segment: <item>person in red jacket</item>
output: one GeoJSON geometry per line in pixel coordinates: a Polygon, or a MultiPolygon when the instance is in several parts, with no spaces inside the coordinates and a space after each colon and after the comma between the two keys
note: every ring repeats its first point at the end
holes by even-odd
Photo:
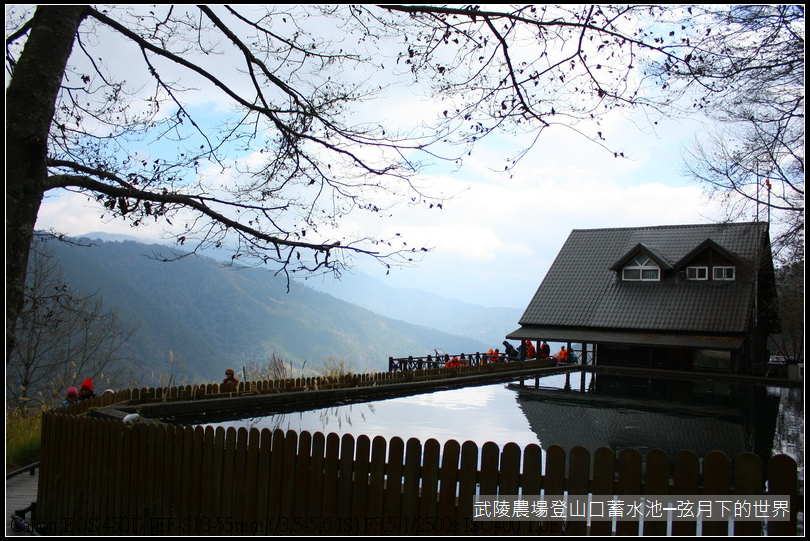
{"type": "Polygon", "coordinates": [[[532,359],[536,358],[536,350],[534,346],[531,341],[527,341],[527,349],[526,358],[528,359],[532,359]]]}
{"type": "Polygon", "coordinates": [[[238,384],[239,380],[234,377],[234,370],[230,368],[228,368],[225,372],[225,376],[226,376],[222,383],[223,385],[231,383],[234,384],[238,384]]]}
{"type": "Polygon", "coordinates": [[[539,357],[544,359],[549,357],[550,355],[550,348],[546,341],[543,341],[542,344],[539,349],[539,357]]]}

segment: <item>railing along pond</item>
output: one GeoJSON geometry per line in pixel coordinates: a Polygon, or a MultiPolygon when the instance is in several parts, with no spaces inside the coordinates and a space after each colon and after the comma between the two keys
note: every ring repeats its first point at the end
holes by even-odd
{"type": "Polygon", "coordinates": [[[476,352],[469,354],[462,353],[454,355],[441,353],[435,355],[399,357],[401,358],[389,357],[389,372],[398,372],[452,367],[451,362],[457,361],[456,367],[472,367],[493,364],[523,362],[545,361],[552,360],[557,363],[556,357],[539,358],[521,362],[517,357],[509,356],[504,353],[493,354],[476,352]]]}
{"type": "Polygon", "coordinates": [[[303,377],[242,382],[224,385],[216,383],[185,385],[169,387],[130,389],[101,395],[91,400],[87,400],[73,404],[63,411],[72,414],[81,414],[88,410],[124,403],[136,404],[151,402],[168,402],[242,396],[250,394],[259,395],[337,389],[349,389],[439,380],[517,370],[529,370],[554,367],[556,363],[552,360],[537,359],[515,363],[483,363],[452,368],[445,368],[443,362],[440,366],[430,367],[425,366],[422,370],[402,370],[373,373],[347,374],[336,376],[303,377]]]}
{"type": "Polygon", "coordinates": [[[491,354],[477,352],[469,355],[462,353],[457,355],[443,354],[420,356],[411,356],[399,358],[389,357],[389,372],[416,370],[424,370],[438,368],[445,368],[452,359],[458,360],[461,366],[478,366],[489,363],[514,361],[518,360],[507,358],[505,354],[499,354],[496,358],[491,354]]]}
{"type": "Polygon", "coordinates": [[[730,526],[735,535],[796,535],[798,510],[803,509],[803,496],[798,494],[798,468],[792,457],[774,455],[765,467],[757,456],[748,452],[732,460],[717,451],[700,458],[686,450],[672,457],[657,449],[642,456],[636,449],[598,449],[592,456],[583,447],[572,448],[528,446],[465,443],[449,440],[442,446],[438,441],[329,434],[171,425],[152,421],[129,423],[86,415],[89,410],[122,402],[195,399],[358,385],[376,385],[382,382],[414,381],[413,377],[448,377],[456,372],[507,369],[504,362],[484,366],[326,379],[306,378],[225,387],[217,385],[122,391],[43,415],[41,471],[35,522],[43,533],[84,535],[267,534],[468,534],[569,532],[579,534],[642,534],[646,535],[727,534],[730,526]],[[530,522],[482,522],[474,518],[474,495],[575,495],[773,495],[790,497],[790,521],[728,522],[655,522],[632,520],[597,522],[557,522],[547,519],[530,522]]]}

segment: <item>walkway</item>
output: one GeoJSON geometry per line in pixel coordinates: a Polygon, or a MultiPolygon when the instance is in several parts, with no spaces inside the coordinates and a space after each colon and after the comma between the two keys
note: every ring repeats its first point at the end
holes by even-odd
{"type": "Polygon", "coordinates": [[[31,512],[26,512],[23,523],[11,521],[12,514],[21,515],[16,512],[24,510],[36,501],[37,496],[38,474],[38,468],[32,472],[24,472],[6,479],[6,500],[5,504],[6,518],[6,536],[35,535],[30,529],[31,512]]]}
{"type": "Polygon", "coordinates": [[[568,365],[539,367],[530,362],[517,363],[499,363],[477,370],[441,370],[434,374],[405,372],[396,380],[365,383],[356,386],[288,392],[258,394],[247,392],[239,396],[224,395],[220,398],[206,398],[202,400],[140,403],[136,406],[116,404],[95,410],[92,415],[120,419],[137,409],[141,417],[172,423],[191,424],[222,422],[250,417],[256,417],[278,413],[286,413],[428,393],[444,390],[529,379],[562,372],[582,370],[582,365],[568,365]]]}

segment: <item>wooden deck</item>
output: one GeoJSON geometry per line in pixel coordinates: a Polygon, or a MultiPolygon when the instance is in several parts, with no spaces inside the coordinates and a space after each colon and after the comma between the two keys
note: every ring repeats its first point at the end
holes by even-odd
{"type": "Polygon", "coordinates": [[[5,508],[7,520],[6,521],[6,536],[32,535],[29,525],[32,523],[31,511],[25,513],[22,522],[16,522],[12,520],[12,514],[20,516],[22,510],[26,509],[37,499],[38,469],[36,469],[31,472],[24,472],[6,479],[6,497],[5,508]]]}

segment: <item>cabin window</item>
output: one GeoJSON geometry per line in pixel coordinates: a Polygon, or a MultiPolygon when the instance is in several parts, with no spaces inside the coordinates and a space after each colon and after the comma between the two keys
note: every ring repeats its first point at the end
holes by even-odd
{"type": "Polygon", "coordinates": [[[713,269],[713,280],[726,281],[731,281],[735,280],[735,267],[731,266],[715,266],[713,269]]]}
{"type": "Polygon", "coordinates": [[[690,280],[708,280],[708,267],[693,266],[691,267],[687,267],[686,271],[687,279],[690,280]]]}
{"type": "Polygon", "coordinates": [[[660,268],[651,260],[646,256],[641,254],[634,258],[632,262],[625,266],[622,270],[622,279],[626,281],[660,281],[660,268]]]}
{"type": "Polygon", "coordinates": [[[695,353],[694,364],[694,368],[698,369],[715,370],[728,370],[732,367],[730,351],[712,350],[697,350],[695,353]]]}

